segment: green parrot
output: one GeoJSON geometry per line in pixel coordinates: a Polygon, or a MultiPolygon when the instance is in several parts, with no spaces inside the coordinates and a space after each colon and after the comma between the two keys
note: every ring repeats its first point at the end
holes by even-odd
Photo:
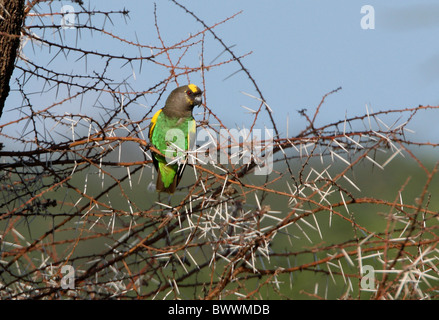
{"type": "Polygon", "coordinates": [[[194,83],[176,88],[172,91],[167,99],[164,107],[156,112],[151,121],[149,128],[149,139],[151,143],[162,155],[152,151],[153,162],[158,174],[156,185],[156,190],[160,192],[165,192],[173,194],[183,174],[186,162],[185,152],[192,149],[195,143],[196,129],[196,123],[191,112],[195,106],[201,104],[202,100],[202,91],[194,83]]]}

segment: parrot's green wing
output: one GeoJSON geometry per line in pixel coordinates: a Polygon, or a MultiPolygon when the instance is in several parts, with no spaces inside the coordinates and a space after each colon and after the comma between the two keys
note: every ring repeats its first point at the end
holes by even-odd
{"type": "MultiPolygon", "coordinates": [[[[186,151],[193,151],[195,147],[196,137],[196,121],[193,119],[187,122],[187,127],[188,129],[186,141],[186,151]]],[[[189,157],[187,156],[186,155],[181,163],[178,167],[176,179],[177,185],[178,185],[183,175],[184,170],[188,161],[189,161],[189,157]]]]}
{"type": "MultiPolygon", "coordinates": [[[[192,116],[186,119],[175,119],[166,117],[161,108],[153,117],[149,129],[149,138],[152,144],[162,155],[152,151],[153,157],[153,162],[158,174],[156,187],[157,191],[163,192],[174,193],[177,186],[181,179],[188,159],[186,155],[181,155],[178,161],[168,163],[166,158],[163,156],[169,154],[169,150],[175,146],[176,141],[169,141],[166,135],[169,129],[170,130],[180,129],[184,136],[184,140],[177,144],[177,150],[183,151],[192,150],[195,144],[196,132],[196,123],[192,116]]],[[[177,156],[177,152],[173,152],[174,156],[177,156]]]]}

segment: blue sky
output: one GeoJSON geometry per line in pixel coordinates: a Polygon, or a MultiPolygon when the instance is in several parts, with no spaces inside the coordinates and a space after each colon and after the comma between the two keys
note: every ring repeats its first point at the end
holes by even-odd
{"type": "MultiPolygon", "coordinates": [[[[241,14],[214,29],[218,36],[239,55],[253,53],[242,60],[262,91],[282,132],[286,132],[286,118],[289,117],[289,134],[293,135],[303,129],[304,119],[298,115],[297,110],[307,108],[311,114],[324,94],[339,87],[343,89],[327,98],[318,122],[322,124],[365,113],[367,103],[372,111],[413,107],[421,104],[439,105],[439,5],[438,1],[414,0],[398,1],[394,0],[376,1],[340,0],[278,1],[226,0],[220,1],[189,0],[180,1],[210,26],[242,10],[241,14]],[[372,5],[375,11],[375,30],[362,30],[360,23],[363,16],[360,9],[365,5],[372,5]]],[[[235,63],[206,72],[207,103],[228,125],[249,126],[251,118],[243,107],[256,108],[259,103],[241,92],[255,94],[254,88],[243,72],[228,77],[240,68],[235,63]]],[[[91,0],[84,3],[92,9],[105,10],[129,9],[130,17],[125,24],[123,19],[113,18],[114,25],[106,22],[106,30],[134,41],[137,37],[141,43],[159,45],[154,24],[154,2],[135,0],[122,3],[118,1],[91,0]]],[[[158,22],[162,36],[168,46],[204,28],[169,0],[156,1],[158,22]]],[[[103,51],[136,56],[139,49],[107,41],[104,37],[82,33],[79,42],[75,31],[65,30],[65,40],[87,49],[95,47],[103,51]]],[[[416,131],[416,140],[437,141],[439,130],[436,125],[438,117],[432,112],[421,114],[410,128],[416,131]]],[[[130,80],[134,88],[141,90],[160,80],[163,71],[149,66],[144,66],[141,73],[130,80]]],[[[212,38],[206,37],[205,60],[210,63],[223,50],[212,38]]],[[[82,60],[79,68],[69,65],[61,55],[50,63],[51,68],[66,68],[75,73],[84,68],[82,60]]],[[[28,44],[25,53],[32,59],[43,65],[53,57],[35,53],[28,44]]],[[[128,68],[112,71],[112,78],[116,82],[133,74],[128,68]]],[[[200,49],[190,52],[188,63],[198,63],[200,49]]],[[[0,122],[5,123],[13,117],[13,112],[6,112],[0,122]]],[[[99,62],[88,61],[88,68],[100,69],[99,62]]],[[[7,103],[10,107],[18,97],[12,94],[7,103]]],[[[70,2],[52,3],[54,9],[70,2]]],[[[196,83],[200,80],[195,74],[190,81],[196,83]]],[[[268,118],[264,117],[260,121],[269,126],[268,118]]],[[[218,59],[229,60],[226,52],[218,59]]]]}
{"type": "MultiPolygon", "coordinates": [[[[348,116],[365,114],[365,104],[375,111],[388,109],[411,107],[421,104],[439,105],[439,3],[435,1],[355,1],[351,0],[325,1],[306,1],[221,1],[212,7],[203,5],[203,1],[187,1],[199,16],[212,23],[241,10],[244,12],[217,30],[227,44],[232,45],[238,53],[253,52],[244,62],[262,90],[279,123],[285,122],[285,113],[290,114],[290,132],[295,132],[295,128],[302,128],[303,119],[295,111],[306,107],[310,112],[317,106],[324,94],[341,86],[342,90],[326,99],[320,123],[343,118],[346,112],[348,116]],[[360,9],[365,5],[372,5],[375,10],[375,30],[362,30],[360,23],[363,16],[360,9]]],[[[433,139],[438,136],[436,118],[426,114],[418,127],[412,128],[420,135],[433,139]]],[[[241,87],[246,75],[241,73],[225,81],[221,78],[210,80],[223,91],[224,87],[241,87]]],[[[234,96],[241,105],[250,104],[247,97],[234,96]]]]}

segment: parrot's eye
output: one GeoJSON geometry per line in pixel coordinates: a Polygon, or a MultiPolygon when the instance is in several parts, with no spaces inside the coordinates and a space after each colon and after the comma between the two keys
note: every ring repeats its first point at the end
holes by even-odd
{"type": "Polygon", "coordinates": [[[190,96],[194,93],[190,90],[187,90],[186,93],[189,97],[190,96]]]}

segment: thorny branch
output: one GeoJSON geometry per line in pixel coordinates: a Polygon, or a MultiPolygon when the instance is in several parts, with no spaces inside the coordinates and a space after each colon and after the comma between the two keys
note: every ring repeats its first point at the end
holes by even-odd
{"type": "Polygon", "coordinates": [[[437,165],[433,169],[417,155],[413,147],[435,148],[438,143],[410,140],[410,124],[420,112],[436,113],[439,106],[419,106],[373,112],[367,108],[364,113],[329,123],[319,118],[327,100],[342,88],[326,93],[314,111],[302,110],[296,115],[304,118],[304,125],[293,135],[283,136],[259,85],[246,67],[245,59],[249,53],[237,54],[215,28],[239,16],[241,11],[211,26],[193,11],[174,0],[170,0],[188,19],[193,19],[202,27],[170,44],[161,26],[167,21],[160,19],[160,6],[151,7],[155,41],[133,40],[117,28],[113,30],[105,24],[123,24],[129,11],[92,11],[76,0],[76,40],[72,42],[56,21],[65,15],[53,1],[29,1],[25,10],[26,22],[22,29],[21,46],[11,85],[13,95],[21,104],[6,105],[6,115],[0,124],[0,299],[56,299],[67,296],[76,299],[178,299],[263,299],[269,297],[293,298],[300,294],[316,298],[365,299],[435,299],[438,291],[438,209],[433,194],[437,165]],[[197,149],[187,155],[196,160],[188,166],[186,176],[175,195],[169,198],[155,194],[153,187],[155,177],[149,150],[160,152],[150,145],[145,136],[152,114],[161,106],[170,89],[189,81],[203,84],[205,98],[209,97],[207,73],[235,64],[253,87],[256,94],[244,93],[256,106],[246,119],[249,131],[240,131],[227,125],[213,107],[205,103],[203,117],[197,130],[208,132],[208,141],[198,141],[197,149]],[[366,179],[361,178],[364,170],[386,172],[403,156],[419,166],[421,185],[414,200],[406,193],[412,179],[402,171],[406,182],[388,191],[393,200],[389,200],[384,193],[368,194],[366,179]],[[87,34],[103,37],[113,45],[110,50],[80,44],[87,34]],[[62,266],[74,266],[74,288],[62,287],[62,266]],[[254,136],[264,115],[270,120],[273,135],[254,136]],[[262,176],[254,175],[268,166],[262,159],[271,159],[272,171],[262,176]],[[364,278],[367,264],[376,268],[375,278],[364,278]],[[312,287],[299,287],[303,276],[312,287]],[[209,64],[204,59],[209,54],[218,57],[209,64]],[[138,87],[137,77],[142,78],[143,87],[138,87]],[[364,279],[372,281],[364,288],[364,279]],[[146,68],[156,72],[142,73],[146,68]]]}

